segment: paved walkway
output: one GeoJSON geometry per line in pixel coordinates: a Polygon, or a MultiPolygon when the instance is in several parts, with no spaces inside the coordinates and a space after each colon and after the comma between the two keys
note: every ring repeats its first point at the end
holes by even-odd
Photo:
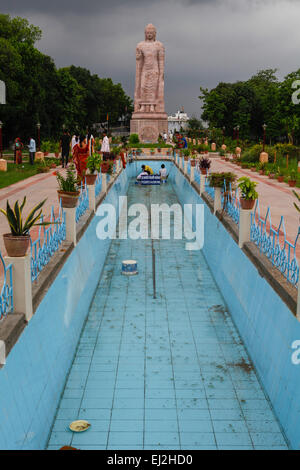
{"type": "MultiPolygon", "coordinates": [[[[268,179],[268,176],[259,175],[255,172],[246,169],[242,169],[236,165],[224,161],[219,158],[212,159],[211,171],[230,171],[236,173],[238,177],[247,176],[258,183],[257,190],[259,194],[259,199],[260,213],[261,217],[265,217],[268,207],[271,207],[271,218],[273,226],[278,227],[279,225],[281,216],[284,216],[284,220],[287,237],[294,244],[298,231],[300,214],[295,210],[293,203],[297,201],[292,192],[292,189],[285,183],[280,183],[275,180],[268,179]]],[[[295,188],[295,189],[300,196],[300,188],[295,188]]]]}
{"type": "MultiPolygon", "coordinates": [[[[157,258],[157,300],[153,299],[152,280],[152,257],[151,240],[113,240],[99,284],[74,359],[57,413],[48,448],[54,450],[66,444],[83,449],[287,449],[286,444],[276,419],[264,394],[239,336],[201,252],[186,252],[184,240],[161,240],[153,242],[157,258]],[[125,259],[137,259],[139,275],[129,278],[121,275],[121,261],[125,259]],[[87,419],[92,425],[86,432],[74,434],[68,428],[70,422],[77,419],[87,419]]],[[[128,192],[129,202],[138,200],[145,204],[166,202],[170,204],[179,203],[170,185],[153,186],[143,190],[132,185],[128,192]]]]}

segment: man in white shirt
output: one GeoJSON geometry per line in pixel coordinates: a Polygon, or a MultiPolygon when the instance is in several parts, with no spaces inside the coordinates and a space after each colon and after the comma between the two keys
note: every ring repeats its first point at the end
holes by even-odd
{"type": "Polygon", "coordinates": [[[159,171],[159,175],[160,173],[161,180],[165,180],[167,177],[167,171],[164,164],[163,165],[162,163],[161,168],[159,171]]]}
{"type": "Polygon", "coordinates": [[[101,149],[102,154],[103,152],[103,160],[105,161],[109,159],[110,148],[109,139],[106,132],[103,132],[103,139],[101,149]]]}
{"type": "Polygon", "coordinates": [[[29,160],[31,165],[35,164],[34,163],[36,150],[36,143],[34,138],[32,137],[31,136],[30,140],[28,148],[29,148],[29,160]]]}

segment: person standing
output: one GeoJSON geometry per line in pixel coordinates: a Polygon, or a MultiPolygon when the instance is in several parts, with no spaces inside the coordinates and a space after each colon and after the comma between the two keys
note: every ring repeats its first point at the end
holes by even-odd
{"type": "Polygon", "coordinates": [[[22,143],[20,138],[16,138],[15,140],[15,144],[16,160],[16,164],[22,164],[22,155],[23,143],[22,143]]]}
{"type": "Polygon", "coordinates": [[[32,136],[30,139],[28,149],[29,147],[29,161],[31,165],[33,165],[35,160],[36,146],[36,142],[34,138],[32,136]]]}
{"type": "Polygon", "coordinates": [[[110,148],[109,139],[106,132],[103,132],[103,139],[101,149],[102,154],[103,152],[103,160],[105,161],[109,159],[110,155],[110,148]]]}
{"type": "Polygon", "coordinates": [[[80,136],[78,145],[77,143],[73,150],[73,157],[77,172],[78,178],[81,181],[84,177],[86,172],[87,166],[87,162],[89,155],[89,148],[87,143],[86,142],[86,137],[84,136],[80,136]]]}
{"type": "Polygon", "coordinates": [[[70,148],[70,141],[71,141],[69,133],[65,130],[64,129],[63,134],[60,140],[61,154],[62,164],[62,168],[63,168],[67,167],[68,163],[70,148]]]}

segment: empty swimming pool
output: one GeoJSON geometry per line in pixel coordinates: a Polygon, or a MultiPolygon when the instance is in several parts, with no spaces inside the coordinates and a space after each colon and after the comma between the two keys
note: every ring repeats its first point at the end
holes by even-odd
{"type": "MultiPolygon", "coordinates": [[[[287,445],[276,418],[257,378],[251,362],[202,253],[185,251],[185,240],[116,240],[112,241],[102,274],[82,333],[57,411],[48,444],[48,449],[58,449],[66,444],[81,449],[286,449],[287,445]],[[123,259],[137,259],[139,275],[132,277],[121,276],[121,264],[123,259]],[[74,434],[68,428],[70,422],[77,419],[87,419],[92,425],[86,432],[74,434]],[[156,254],[156,300],[153,296],[152,244],[156,254]]],[[[138,202],[146,205],[165,202],[169,204],[178,203],[175,191],[170,183],[159,187],[137,187],[131,183],[128,193],[128,204],[138,202]]]]}

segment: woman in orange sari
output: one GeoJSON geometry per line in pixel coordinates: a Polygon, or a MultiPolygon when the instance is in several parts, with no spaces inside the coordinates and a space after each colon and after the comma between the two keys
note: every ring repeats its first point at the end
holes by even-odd
{"type": "Polygon", "coordinates": [[[81,181],[84,177],[86,172],[87,166],[87,161],[89,154],[89,146],[86,142],[86,140],[84,136],[80,136],[79,141],[80,142],[76,144],[73,149],[73,157],[77,172],[78,177],[81,181]]]}
{"type": "Polygon", "coordinates": [[[16,138],[15,141],[15,153],[16,157],[15,157],[17,165],[18,164],[22,164],[22,154],[23,144],[20,139],[21,138],[16,138]]]}

